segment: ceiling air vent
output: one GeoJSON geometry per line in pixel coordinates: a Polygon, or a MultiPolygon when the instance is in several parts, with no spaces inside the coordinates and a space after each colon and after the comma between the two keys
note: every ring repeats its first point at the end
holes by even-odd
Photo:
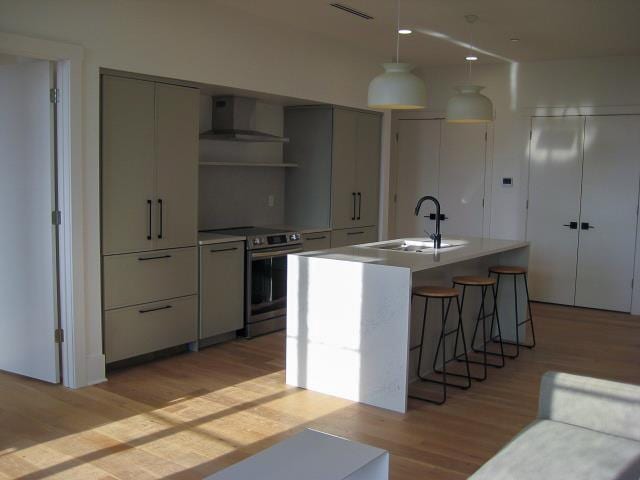
{"type": "Polygon", "coordinates": [[[373,19],[373,17],[361,11],[355,9],[343,4],[339,3],[331,3],[330,5],[334,7],[350,14],[355,15],[364,19],[369,20],[373,19]]]}

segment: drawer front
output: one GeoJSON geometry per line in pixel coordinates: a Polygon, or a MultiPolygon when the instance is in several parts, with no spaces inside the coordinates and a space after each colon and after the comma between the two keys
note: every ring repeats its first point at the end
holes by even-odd
{"type": "Polygon", "coordinates": [[[333,230],[331,233],[331,248],[335,248],[354,245],[376,242],[378,238],[378,229],[376,225],[372,227],[367,227],[338,230],[333,230]]]}
{"type": "Polygon", "coordinates": [[[303,241],[303,245],[304,251],[310,251],[323,250],[331,248],[331,231],[324,231],[322,232],[310,233],[302,235],[303,241]]]}
{"type": "Polygon", "coordinates": [[[189,248],[156,251],[142,253],[110,256],[104,257],[103,263],[104,275],[104,309],[109,309],[151,302],[171,298],[197,294],[197,250],[194,246],[189,248]]]}
{"type": "Polygon", "coordinates": [[[105,352],[107,363],[116,361],[195,341],[197,334],[197,296],[190,296],[171,300],[106,311],[104,316],[105,352]]]}
{"type": "Polygon", "coordinates": [[[236,242],[223,244],[205,245],[200,247],[200,338],[206,338],[235,331],[242,328],[244,324],[244,289],[245,267],[245,253],[244,242],[236,242]]]}

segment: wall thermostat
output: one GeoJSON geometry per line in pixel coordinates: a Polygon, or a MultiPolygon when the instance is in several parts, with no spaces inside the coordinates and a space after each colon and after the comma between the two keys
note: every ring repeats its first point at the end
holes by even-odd
{"type": "Polygon", "coordinates": [[[513,178],[511,177],[503,177],[502,180],[502,185],[508,187],[514,186],[513,185],[513,178]]]}

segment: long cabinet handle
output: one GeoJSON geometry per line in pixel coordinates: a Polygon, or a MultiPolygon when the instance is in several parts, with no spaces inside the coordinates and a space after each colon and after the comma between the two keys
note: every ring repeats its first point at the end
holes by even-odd
{"type": "Polygon", "coordinates": [[[351,220],[356,220],[356,193],[354,192],[352,192],[353,208],[352,207],[353,212],[351,220]]]}
{"type": "Polygon", "coordinates": [[[210,252],[213,253],[223,252],[239,250],[238,249],[237,247],[230,247],[232,248],[216,249],[211,249],[210,252]]]}
{"type": "Polygon", "coordinates": [[[359,220],[361,219],[361,215],[362,197],[362,193],[360,192],[357,193],[358,197],[358,211],[357,220],[359,220]]]}
{"type": "Polygon", "coordinates": [[[153,312],[161,310],[170,309],[172,308],[172,305],[165,305],[163,306],[154,308],[144,309],[139,310],[139,313],[142,314],[153,312]]]}
{"type": "Polygon", "coordinates": [[[315,237],[309,237],[304,240],[308,241],[317,240],[322,240],[327,238],[326,234],[321,236],[315,237]]]}
{"type": "Polygon", "coordinates": [[[347,232],[347,235],[351,236],[352,235],[360,235],[366,233],[363,231],[359,231],[355,232],[347,232]]]}
{"type": "Polygon", "coordinates": [[[138,260],[141,261],[155,260],[160,259],[165,259],[170,258],[173,256],[168,254],[166,255],[155,256],[147,257],[139,257],[138,260]]]}
{"type": "Polygon", "coordinates": [[[148,212],[148,230],[147,239],[150,240],[152,239],[152,200],[147,200],[148,212]]]}
{"type": "Polygon", "coordinates": [[[157,200],[159,207],[159,228],[158,239],[162,239],[163,237],[163,202],[162,198],[157,200]]]}

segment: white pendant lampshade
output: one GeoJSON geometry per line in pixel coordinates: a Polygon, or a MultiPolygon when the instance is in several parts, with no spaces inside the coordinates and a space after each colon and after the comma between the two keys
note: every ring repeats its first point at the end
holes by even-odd
{"type": "Polygon", "coordinates": [[[385,72],[377,76],[370,82],[368,90],[368,106],[372,108],[385,109],[398,109],[404,110],[425,108],[426,104],[426,90],[424,82],[417,76],[411,73],[413,66],[406,63],[386,63],[382,65],[385,70],[385,72]]]}
{"type": "Polygon", "coordinates": [[[451,98],[447,105],[446,120],[450,123],[488,123],[493,121],[493,105],[490,99],[479,92],[485,87],[474,85],[463,85],[454,88],[459,92],[451,98]]]}

